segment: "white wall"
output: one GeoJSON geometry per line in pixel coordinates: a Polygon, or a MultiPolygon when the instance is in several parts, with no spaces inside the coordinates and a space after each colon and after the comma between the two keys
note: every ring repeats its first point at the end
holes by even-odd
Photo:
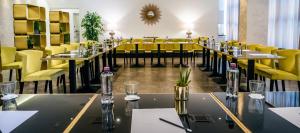
{"type": "Polygon", "coordinates": [[[268,14],[269,4],[269,0],[248,0],[247,20],[247,42],[252,43],[259,43],[267,45],[268,39],[268,14]]]}
{"type": "Polygon", "coordinates": [[[2,45],[9,46],[14,46],[14,35],[13,20],[14,22],[13,15],[13,4],[31,4],[33,5],[45,7],[46,11],[46,24],[47,44],[48,46],[50,42],[49,27],[49,12],[48,14],[49,8],[47,2],[44,0],[0,0],[1,1],[0,4],[0,38],[2,45]]]}
{"type": "MultiPolygon", "coordinates": [[[[13,17],[13,11],[12,7],[13,3],[26,3],[46,7],[47,35],[47,46],[50,42],[49,27],[49,9],[79,9],[80,15],[80,21],[87,11],[95,11],[102,16],[107,28],[107,31],[114,30],[117,36],[128,37],[158,36],[161,37],[185,37],[186,30],[192,30],[194,37],[198,36],[211,35],[217,36],[218,12],[218,0],[186,0],[182,1],[176,0],[159,0],[155,1],[151,0],[71,0],[73,1],[67,0],[1,0],[0,7],[0,26],[1,40],[2,44],[13,46],[14,44],[13,17]],[[139,13],[144,4],[154,3],[159,6],[162,13],[161,21],[157,25],[151,26],[146,25],[141,21],[139,13]]],[[[104,35],[108,36],[108,32],[104,35]]],[[[81,36],[81,42],[83,39],[81,36]]]]}
{"type": "MultiPolygon", "coordinates": [[[[75,8],[79,9],[80,13],[80,21],[87,11],[95,11],[102,16],[105,22],[108,31],[113,30],[117,33],[117,36],[128,37],[158,36],[163,37],[169,36],[170,37],[185,37],[185,32],[192,26],[193,36],[204,35],[217,35],[218,13],[218,0],[155,0],[157,1],[149,0],[71,0],[47,0],[50,8],[75,8]],[[153,3],[159,6],[162,13],[161,21],[156,25],[152,26],[148,26],[143,23],[140,18],[139,14],[141,9],[144,5],[149,3],[153,3]]],[[[108,33],[105,34],[108,36],[108,33]]]]}

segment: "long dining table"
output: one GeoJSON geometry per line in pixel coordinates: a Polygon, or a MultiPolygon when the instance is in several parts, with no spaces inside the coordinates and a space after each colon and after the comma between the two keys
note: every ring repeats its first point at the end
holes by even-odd
{"type": "Polygon", "coordinates": [[[100,83],[100,78],[99,80],[100,74],[100,56],[102,56],[103,52],[95,51],[94,52],[89,50],[88,51],[81,54],[77,50],[73,51],[69,51],[69,52],[52,55],[50,55],[44,58],[41,59],[44,60],[61,60],[68,61],[69,65],[68,71],[69,71],[70,92],[71,93],[75,93],[77,88],[77,77],[76,79],[77,73],[77,63],[75,63],[79,61],[79,62],[83,61],[84,81],[84,88],[86,89],[90,89],[90,81],[91,81],[90,77],[91,71],[89,67],[89,64],[90,60],[94,60],[95,62],[95,80],[94,78],[95,83],[101,84],[100,83]]]}
{"type": "MultiPolygon", "coordinates": [[[[228,132],[239,133],[244,132],[248,133],[253,132],[282,132],[295,133],[300,131],[299,128],[271,110],[283,107],[299,107],[300,99],[300,92],[266,92],[265,99],[258,100],[250,98],[248,92],[240,92],[237,98],[228,98],[224,92],[215,92],[211,93],[198,93],[189,95],[189,100],[185,101],[178,101],[174,100],[174,94],[139,94],[140,100],[130,101],[124,100],[125,94],[114,94],[114,104],[101,105],[101,94],[95,94],[22,94],[16,99],[17,109],[11,112],[6,113],[19,114],[26,114],[26,111],[33,112],[37,112],[18,125],[7,123],[0,123],[10,127],[10,132],[16,133],[21,132],[37,132],[50,133],[62,132],[66,133],[71,132],[75,133],[80,132],[92,132],[131,133],[133,109],[173,108],[177,111],[179,119],[185,127],[192,129],[193,132],[210,132],[219,133],[228,132]],[[281,99],[280,103],[277,99],[281,99]]],[[[0,130],[5,131],[9,130],[0,126],[0,130]]],[[[0,110],[0,115],[7,112],[0,110]]],[[[2,104],[0,101],[0,109],[2,104]]]]}
{"type": "Polygon", "coordinates": [[[222,56],[222,69],[221,73],[222,81],[226,81],[226,75],[227,65],[226,65],[228,57],[232,58],[232,62],[234,63],[238,63],[238,60],[247,60],[247,91],[249,91],[249,81],[254,79],[255,71],[255,64],[257,60],[268,59],[272,60],[276,60],[285,59],[285,57],[280,56],[271,54],[263,53],[257,51],[247,50],[247,49],[240,51],[242,50],[221,50],[220,47],[213,46],[211,45],[199,44],[203,49],[203,66],[207,66],[205,70],[210,70],[210,55],[212,50],[213,52],[214,59],[213,72],[212,76],[218,76],[218,72],[217,71],[218,67],[218,63],[217,62],[218,54],[219,52],[222,56]]]}

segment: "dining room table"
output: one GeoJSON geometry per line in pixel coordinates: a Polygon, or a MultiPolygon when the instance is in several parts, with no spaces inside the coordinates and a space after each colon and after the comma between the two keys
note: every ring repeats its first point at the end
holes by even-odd
{"type": "MultiPolygon", "coordinates": [[[[77,133],[78,132],[121,133],[130,133],[133,125],[133,110],[146,109],[174,109],[176,112],[183,126],[192,130],[192,132],[233,132],[239,133],[244,132],[248,133],[253,132],[283,132],[296,133],[300,131],[300,128],[295,125],[281,116],[276,114],[272,109],[279,109],[283,107],[299,107],[300,99],[299,92],[265,92],[265,99],[254,99],[249,96],[250,92],[239,92],[238,97],[234,98],[227,97],[225,92],[214,92],[210,93],[199,93],[189,94],[189,99],[185,101],[179,101],[174,99],[174,94],[139,94],[140,100],[133,100],[129,101],[125,100],[126,94],[114,94],[113,104],[101,104],[101,94],[20,94],[16,100],[17,106],[14,110],[8,110],[0,111],[0,113],[11,113],[10,117],[13,118],[14,114],[21,114],[26,115],[26,112],[35,112],[17,125],[10,123],[0,123],[14,128],[9,128],[11,133],[26,132],[43,132],[47,133],[64,132],[64,133],[71,132],[77,133]],[[277,102],[280,98],[281,102],[277,102]]],[[[5,105],[0,101],[0,110],[5,105]]],[[[0,130],[3,130],[3,126],[0,126],[0,130]]]]}
{"type": "Polygon", "coordinates": [[[255,79],[255,64],[257,60],[269,59],[270,60],[281,60],[286,58],[284,57],[272,54],[264,53],[256,51],[245,49],[242,50],[238,49],[235,50],[231,49],[230,50],[224,49],[217,45],[213,46],[210,44],[198,44],[205,49],[203,51],[203,55],[205,55],[206,59],[202,61],[206,61],[205,65],[206,67],[205,71],[210,70],[210,57],[211,51],[213,51],[214,63],[213,72],[212,76],[216,76],[221,76],[220,83],[226,83],[226,77],[227,65],[228,57],[232,58],[232,62],[237,64],[239,59],[240,60],[247,60],[247,90],[249,93],[249,81],[255,79]],[[221,60],[222,58],[221,67],[221,74],[219,75],[218,72],[218,65],[219,65],[217,60],[219,52],[222,55],[221,60]]]}
{"type": "MultiPolygon", "coordinates": [[[[70,92],[71,93],[75,93],[77,90],[77,66],[76,62],[81,61],[83,61],[83,69],[84,75],[83,73],[84,85],[82,89],[82,90],[86,91],[90,89],[91,89],[91,79],[90,73],[91,75],[91,70],[89,66],[90,64],[88,63],[92,60],[94,60],[95,64],[95,79],[93,79],[93,82],[96,84],[100,84],[100,57],[106,51],[102,52],[101,52],[97,50],[92,50],[88,49],[84,51],[86,52],[79,52],[78,50],[70,51],[63,53],[46,56],[47,57],[45,57],[41,59],[46,61],[55,60],[59,60],[68,61],[69,66],[68,70],[69,72],[70,92]]],[[[99,88],[99,85],[96,85],[97,88],[99,88]]]]}

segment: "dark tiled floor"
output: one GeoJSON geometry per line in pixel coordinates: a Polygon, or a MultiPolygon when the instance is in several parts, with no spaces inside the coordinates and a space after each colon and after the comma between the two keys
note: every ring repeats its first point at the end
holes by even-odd
{"type": "MultiPolygon", "coordinates": [[[[124,93],[124,82],[130,80],[139,81],[139,93],[173,93],[173,89],[180,72],[180,68],[172,67],[171,59],[167,59],[167,67],[161,68],[155,68],[151,67],[150,63],[150,59],[146,59],[146,66],[139,68],[130,68],[129,65],[123,65],[123,59],[118,59],[118,64],[122,65],[115,77],[114,84],[113,82],[114,93],[124,93]]],[[[212,73],[206,72],[201,71],[199,67],[197,67],[189,62],[190,63],[190,67],[192,71],[190,77],[191,81],[190,86],[190,93],[212,92],[219,91],[224,91],[220,88],[225,88],[225,85],[219,85],[215,83],[213,78],[207,77],[212,73]]],[[[297,86],[296,82],[292,81],[287,81],[286,86],[287,90],[292,91],[297,90],[297,86]]],[[[33,83],[26,83],[24,89],[24,93],[33,93],[33,89],[34,87],[33,83]]],[[[53,81],[54,93],[62,93],[62,86],[56,88],[56,81],[53,81]]],[[[44,93],[44,82],[39,82],[39,88],[38,93],[44,93]]],[[[8,79],[8,71],[4,71],[4,80],[7,81],[8,79]]],[[[200,63],[200,58],[196,59],[196,64],[200,63]]],[[[176,59],[173,63],[178,63],[180,59],[176,59]]],[[[67,88],[69,91],[68,78],[67,80],[67,88]]],[[[279,86],[281,91],[281,85],[279,81],[279,86]]],[[[143,63],[143,60],[141,58],[140,63],[143,63]]],[[[269,84],[267,80],[267,89],[269,84]]],[[[80,86],[80,82],[78,82],[78,86],[80,86]]],[[[80,81],[79,79],[76,81],[80,81]]],[[[156,62],[156,60],[153,61],[156,62]]]]}

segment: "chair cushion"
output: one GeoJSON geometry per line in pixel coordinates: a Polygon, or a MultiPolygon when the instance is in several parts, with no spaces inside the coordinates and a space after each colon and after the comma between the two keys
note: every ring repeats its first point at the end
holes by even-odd
{"type": "Polygon", "coordinates": [[[22,62],[14,62],[10,63],[7,64],[3,65],[2,64],[2,68],[3,70],[16,69],[21,69],[22,67],[22,62]]]}
{"type": "Polygon", "coordinates": [[[68,63],[64,63],[62,64],[56,65],[51,67],[50,69],[62,69],[66,70],[69,69],[69,64],[68,63]]]}
{"type": "Polygon", "coordinates": [[[270,66],[258,63],[255,63],[255,69],[261,68],[264,69],[272,69],[272,67],[270,67],[270,66]]]}
{"type": "Polygon", "coordinates": [[[298,79],[297,75],[295,75],[291,73],[285,71],[274,69],[256,68],[258,69],[256,69],[259,74],[266,77],[271,79],[274,80],[298,80],[298,79]]]}
{"type": "Polygon", "coordinates": [[[32,73],[27,75],[23,77],[22,81],[36,81],[47,80],[51,80],[57,78],[57,77],[62,75],[64,74],[64,70],[62,69],[49,69],[47,70],[43,70],[32,73]]]}

